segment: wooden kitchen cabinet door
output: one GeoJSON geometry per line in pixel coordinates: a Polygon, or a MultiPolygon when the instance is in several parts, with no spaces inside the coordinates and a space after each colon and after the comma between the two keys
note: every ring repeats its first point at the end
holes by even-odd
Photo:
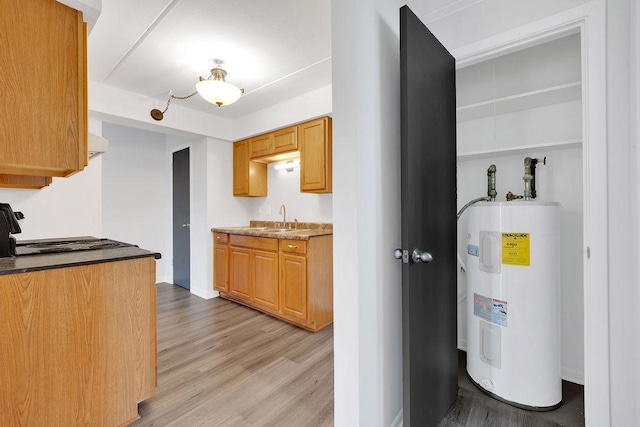
{"type": "Polygon", "coordinates": [[[233,144],[233,192],[234,196],[249,196],[254,197],[267,195],[267,164],[250,161],[250,140],[244,140],[233,144]]]}
{"type": "Polygon", "coordinates": [[[281,284],[280,295],[280,310],[283,314],[297,318],[306,322],[308,310],[307,273],[307,258],[302,256],[280,253],[281,284]]]}
{"type": "Polygon", "coordinates": [[[300,151],[300,192],[327,193],[332,193],[332,151],[331,128],[331,119],[327,117],[322,118],[298,125],[298,139],[300,151]]]}
{"type": "MultiPolygon", "coordinates": [[[[0,26],[2,30],[2,41],[0,45],[0,83],[4,108],[0,112],[0,174],[27,176],[65,177],[83,169],[88,163],[87,137],[87,116],[86,28],[80,12],[53,0],[3,1],[0,10],[0,26]]],[[[38,183],[11,178],[0,180],[0,186],[39,187],[38,183]]],[[[41,179],[42,184],[47,185],[51,180],[41,179]]]]}
{"type": "MultiPolygon", "coordinates": [[[[229,288],[229,273],[228,269],[229,263],[229,248],[227,244],[220,244],[214,243],[214,290],[225,292],[228,292],[229,288]]],[[[213,236],[217,238],[221,236],[213,236]]]]}
{"type": "Polygon", "coordinates": [[[278,311],[278,252],[273,252],[259,251],[253,250],[252,255],[253,268],[252,271],[253,287],[254,291],[253,296],[253,302],[258,305],[274,311],[278,311]]]}
{"type": "Polygon", "coordinates": [[[273,154],[276,154],[298,150],[297,126],[293,126],[286,128],[273,132],[274,146],[273,154]]]}
{"type": "Polygon", "coordinates": [[[272,133],[266,134],[251,138],[249,145],[250,159],[269,155],[274,152],[274,138],[272,133]]]}
{"type": "Polygon", "coordinates": [[[236,297],[247,301],[251,301],[251,249],[229,246],[229,263],[230,267],[229,276],[229,293],[236,297]]]}

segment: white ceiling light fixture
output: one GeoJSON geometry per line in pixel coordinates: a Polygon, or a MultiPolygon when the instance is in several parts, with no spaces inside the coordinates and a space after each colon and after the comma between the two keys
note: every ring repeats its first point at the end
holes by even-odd
{"type": "Polygon", "coordinates": [[[190,98],[198,93],[207,101],[220,107],[232,104],[237,101],[244,92],[244,90],[226,81],[227,72],[220,67],[223,61],[215,59],[216,67],[211,70],[210,76],[206,78],[200,77],[199,81],[196,85],[196,91],[186,96],[176,96],[169,92],[169,98],[163,111],[156,109],[152,109],[150,113],[153,119],[159,121],[163,119],[164,114],[168,109],[172,99],[182,100],[190,98]]]}
{"type": "Polygon", "coordinates": [[[196,85],[197,92],[207,101],[218,106],[229,105],[237,101],[244,92],[244,89],[241,89],[232,84],[226,82],[227,72],[220,67],[221,62],[218,62],[217,67],[212,69],[211,70],[211,75],[207,78],[200,77],[200,81],[196,85]]]}

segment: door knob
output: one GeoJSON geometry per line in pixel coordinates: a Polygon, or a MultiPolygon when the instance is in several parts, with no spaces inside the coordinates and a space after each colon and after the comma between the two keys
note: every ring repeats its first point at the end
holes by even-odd
{"type": "Polygon", "coordinates": [[[182,226],[183,228],[190,227],[190,224],[186,223],[188,224],[182,224],[182,226]]]}
{"type": "Polygon", "coordinates": [[[432,255],[428,252],[419,250],[420,249],[416,248],[412,251],[411,257],[413,262],[416,263],[421,262],[428,263],[432,261],[433,259],[432,255]]]}

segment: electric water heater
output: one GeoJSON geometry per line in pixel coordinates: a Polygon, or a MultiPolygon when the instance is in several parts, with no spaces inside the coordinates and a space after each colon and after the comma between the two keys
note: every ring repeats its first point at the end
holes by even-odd
{"type": "Polygon", "coordinates": [[[483,390],[500,400],[526,409],[549,410],[556,408],[562,401],[561,378],[559,240],[559,204],[550,202],[523,201],[483,202],[470,207],[468,219],[467,270],[467,371],[470,378],[483,390]]]}

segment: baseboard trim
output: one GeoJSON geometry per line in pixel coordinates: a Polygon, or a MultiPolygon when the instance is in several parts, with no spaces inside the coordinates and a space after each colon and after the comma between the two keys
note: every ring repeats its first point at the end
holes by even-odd
{"type": "Polygon", "coordinates": [[[192,294],[204,299],[211,299],[217,296],[217,292],[213,290],[203,290],[191,288],[190,291],[192,294]]]}
{"type": "Polygon", "coordinates": [[[584,373],[570,368],[562,367],[561,370],[561,376],[563,380],[578,384],[583,386],[585,382],[584,379],[584,373]]]}

